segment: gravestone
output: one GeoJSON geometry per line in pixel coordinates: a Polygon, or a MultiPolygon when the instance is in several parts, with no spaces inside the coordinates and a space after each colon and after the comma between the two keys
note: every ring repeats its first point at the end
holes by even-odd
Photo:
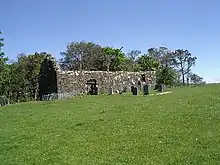
{"type": "Polygon", "coordinates": [[[131,91],[133,94],[134,88],[134,86],[131,86],[131,91]]]}
{"type": "Polygon", "coordinates": [[[138,89],[139,88],[135,87],[133,89],[133,93],[132,91],[133,95],[138,95],[138,89]]]}
{"type": "Polygon", "coordinates": [[[142,85],[140,81],[138,81],[138,88],[141,92],[142,88],[142,85]]]}
{"type": "Polygon", "coordinates": [[[99,93],[98,86],[95,86],[94,89],[94,95],[98,95],[99,93]]]}
{"type": "Polygon", "coordinates": [[[113,89],[111,86],[109,89],[109,93],[107,94],[111,95],[114,94],[113,89]]]}
{"type": "Polygon", "coordinates": [[[159,93],[164,92],[164,84],[159,84],[158,87],[158,92],[161,92],[159,93]]]}
{"type": "Polygon", "coordinates": [[[144,95],[149,95],[150,91],[150,86],[146,84],[145,84],[143,88],[144,95]]]}

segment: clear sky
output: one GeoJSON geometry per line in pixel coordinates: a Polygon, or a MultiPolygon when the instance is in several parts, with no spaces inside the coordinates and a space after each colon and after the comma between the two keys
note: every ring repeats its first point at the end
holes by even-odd
{"type": "Polygon", "coordinates": [[[17,54],[22,52],[27,54],[29,53],[45,51],[52,54],[58,59],[60,58],[60,52],[65,50],[66,45],[72,41],[82,41],[80,40],[92,41],[102,45],[107,45],[115,47],[119,47],[123,46],[125,52],[134,49],[139,49],[146,53],[147,48],[154,47],[165,46],[173,50],[179,48],[188,49],[193,55],[199,57],[193,71],[204,77],[209,82],[220,81],[220,54],[219,50],[220,44],[220,0],[126,0],[34,0],[0,0],[0,29],[4,32],[5,44],[4,51],[9,58],[16,59],[17,54]]]}

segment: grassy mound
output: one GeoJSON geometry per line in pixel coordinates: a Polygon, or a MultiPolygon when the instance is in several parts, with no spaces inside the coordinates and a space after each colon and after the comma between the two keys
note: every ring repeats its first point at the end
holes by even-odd
{"type": "Polygon", "coordinates": [[[136,96],[124,95],[102,96],[88,96],[67,101],[41,102],[18,104],[0,108],[0,164],[34,164],[38,165],[61,164],[110,164],[114,165],[119,164],[181,164],[220,164],[220,85],[207,85],[200,87],[179,88],[173,90],[171,94],[160,96],[136,96]]]}

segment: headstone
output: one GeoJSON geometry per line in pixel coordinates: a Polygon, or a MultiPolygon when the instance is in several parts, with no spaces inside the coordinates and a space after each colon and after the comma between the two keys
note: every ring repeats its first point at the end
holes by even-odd
{"type": "Polygon", "coordinates": [[[99,93],[98,87],[96,86],[94,87],[94,91],[93,95],[98,95],[99,93]]]}
{"type": "Polygon", "coordinates": [[[109,89],[109,95],[110,95],[114,94],[113,89],[111,86],[109,89]]]}
{"type": "Polygon", "coordinates": [[[138,81],[138,88],[141,92],[142,89],[142,86],[140,81],[138,81]]]}
{"type": "Polygon", "coordinates": [[[164,84],[159,84],[158,87],[158,92],[164,92],[164,84]]]}
{"type": "Polygon", "coordinates": [[[143,88],[144,94],[145,95],[149,95],[150,91],[150,86],[146,84],[145,84],[143,88]]]}
{"type": "Polygon", "coordinates": [[[133,93],[132,91],[133,95],[138,95],[138,89],[139,88],[135,87],[133,89],[133,93]]]}
{"type": "Polygon", "coordinates": [[[131,86],[131,91],[133,94],[134,88],[134,86],[131,86]]]}

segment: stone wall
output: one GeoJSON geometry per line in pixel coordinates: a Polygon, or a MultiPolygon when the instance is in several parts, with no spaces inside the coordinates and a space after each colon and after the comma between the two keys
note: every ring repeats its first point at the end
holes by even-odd
{"type": "Polygon", "coordinates": [[[79,94],[88,93],[88,92],[89,85],[86,85],[87,81],[91,79],[96,79],[98,86],[100,92],[107,92],[111,86],[115,92],[116,90],[121,91],[125,88],[127,88],[130,90],[131,85],[135,84],[134,85],[138,86],[139,83],[145,81],[150,82],[150,84],[154,83],[155,81],[155,72],[128,72],[120,71],[116,72],[98,71],[57,71],[57,79],[58,93],[70,93],[79,94]],[[145,80],[144,81],[142,77],[143,74],[145,78],[145,80]]]}

